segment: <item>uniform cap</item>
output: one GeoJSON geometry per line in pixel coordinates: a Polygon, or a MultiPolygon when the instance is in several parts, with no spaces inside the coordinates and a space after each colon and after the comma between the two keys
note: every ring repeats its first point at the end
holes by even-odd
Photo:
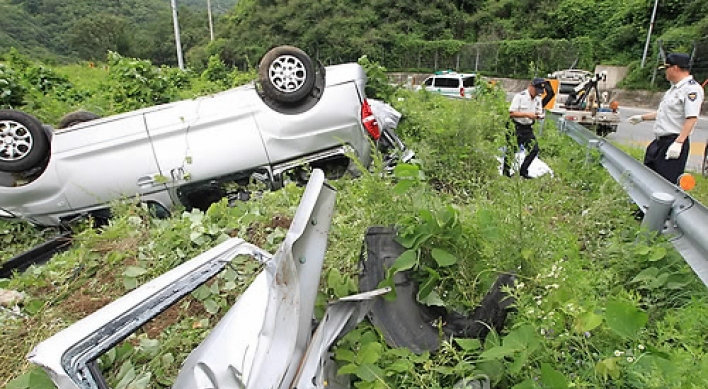
{"type": "Polygon", "coordinates": [[[531,83],[539,94],[544,92],[546,83],[546,80],[542,78],[534,78],[531,83]]]}
{"type": "Polygon", "coordinates": [[[658,69],[662,70],[675,65],[682,69],[690,69],[690,58],[687,54],[681,53],[671,53],[667,55],[665,60],[663,64],[659,65],[658,69]]]}

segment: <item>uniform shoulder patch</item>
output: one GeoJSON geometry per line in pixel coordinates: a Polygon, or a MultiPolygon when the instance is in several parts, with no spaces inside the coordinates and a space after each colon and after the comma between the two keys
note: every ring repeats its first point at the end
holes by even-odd
{"type": "Polygon", "coordinates": [[[687,94],[688,99],[691,101],[695,101],[698,95],[697,92],[691,92],[687,94]]]}

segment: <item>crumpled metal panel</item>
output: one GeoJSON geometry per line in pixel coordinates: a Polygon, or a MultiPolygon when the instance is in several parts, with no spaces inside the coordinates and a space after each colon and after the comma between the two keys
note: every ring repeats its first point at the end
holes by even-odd
{"type": "Polygon", "coordinates": [[[291,387],[298,389],[332,388],[333,377],[327,375],[332,373],[327,370],[327,364],[330,360],[328,353],[331,346],[340,335],[349,331],[362,321],[371,308],[375,298],[389,292],[391,288],[387,287],[355,295],[345,297],[329,305],[321,322],[314,334],[307,351],[300,365],[300,370],[291,387]]]}
{"type": "Polygon", "coordinates": [[[173,387],[177,389],[238,388],[288,388],[296,373],[310,339],[313,313],[334,205],[335,191],[324,184],[324,174],[317,169],[312,175],[284,242],[263,271],[200,346],[195,349],[187,359],[173,387]]]}
{"type": "Polygon", "coordinates": [[[94,368],[95,361],[104,353],[134,332],[145,323],[224,269],[235,256],[248,255],[268,259],[270,254],[238,238],[232,238],[203,253],[134,290],[40,343],[30,353],[27,358],[44,369],[59,389],[91,389],[104,387],[103,379],[94,368]]]}
{"type": "Polygon", "coordinates": [[[313,338],[312,333],[315,304],[334,206],[335,191],[324,183],[324,173],[320,170],[314,170],[284,242],[274,256],[238,238],[230,239],[138,288],[37,345],[28,356],[29,360],[45,369],[59,389],[103,389],[107,386],[96,364],[98,358],[158,314],[220,272],[238,255],[250,255],[265,265],[264,269],[204,341],[187,358],[173,387],[177,389],[245,389],[348,387],[348,381],[337,376],[329,348],[341,333],[350,329],[363,319],[373,299],[389,290],[381,289],[342,299],[330,305],[313,338]]]}

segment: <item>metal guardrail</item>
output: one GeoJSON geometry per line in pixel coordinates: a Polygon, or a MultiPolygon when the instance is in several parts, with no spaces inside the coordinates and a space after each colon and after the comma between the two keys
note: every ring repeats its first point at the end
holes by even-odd
{"type": "Polygon", "coordinates": [[[617,148],[608,141],[599,137],[578,123],[567,121],[556,115],[548,115],[556,123],[559,130],[569,136],[582,146],[587,147],[588,151],[595,149],[601,153],[600,163],[624,189],[632,199],[645,213],[641,226],[653,231],[658,231],[665,235],[707,287],[708,285],[708,209],[677,186],[671,183],[635,159],[617,148]]]}

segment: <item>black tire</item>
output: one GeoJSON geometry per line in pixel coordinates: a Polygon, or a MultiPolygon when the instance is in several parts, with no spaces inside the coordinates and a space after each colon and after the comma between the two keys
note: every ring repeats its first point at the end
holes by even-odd
{"type": "Polygon", "coordinates": [[[260,85],[265,96],[279,103],[293,104],[301,101],[310,95],[315,84],[316,75],[314,63],[310,57],[301,49],[290,46],[278,46],[267,52],[261,60],[258,68],[260,85]]]}
{"type": "MultiPolygon", "coordinates": [[[[472,314],[467,316],[441,309],[428,307],[420,304],[416,300],[418,286],[407,271],[395,273],[394,278],[397,298],[393,301],[377,299],[370,310],[369,319],[382,333],[387,343],[393,347],[406,347],[419,354],[425,351],[437,351],[440,341],[440,333],[436,324],[439,320],[442,324],[442,333],[447,336],[484,339],[491,329],[501,331],[505,323],[508,312],[512,309],[513,299],[502,290],[513,285],[516,277],[512,274],[501,274],[472,314]]],[[[381,281],[385,279],[387,270],[406,249],[395,241],[396,235],[395,228],[372,227],[367,231],[360,261],[359,288],[361,292],[376,289],[381,281]]]]}
{"type": "Polygon", "coordinates": [[[57,128],[62,129],[70,127],[80,123],[95,120],[100,118],[100,116],[94,113],[87,111],[80,110],[78,111],[72,112],[64,116],[60,121],[57,128]]]}
{"type": "Polygon", "coordinates": [[[50,148],[49,140],[41,122],[33,116],[20,111],[12,110],[0,110],[0,171],[15,173],[26,171],[39,166],[48,156],[50,148]]]}
{"type": "Polygon", "coordinates": [[[706,144],[706,146],[704,150],[702,165],[702,173],[703,177],[707,177],[708,179],[708,144],[706,144]]]}

